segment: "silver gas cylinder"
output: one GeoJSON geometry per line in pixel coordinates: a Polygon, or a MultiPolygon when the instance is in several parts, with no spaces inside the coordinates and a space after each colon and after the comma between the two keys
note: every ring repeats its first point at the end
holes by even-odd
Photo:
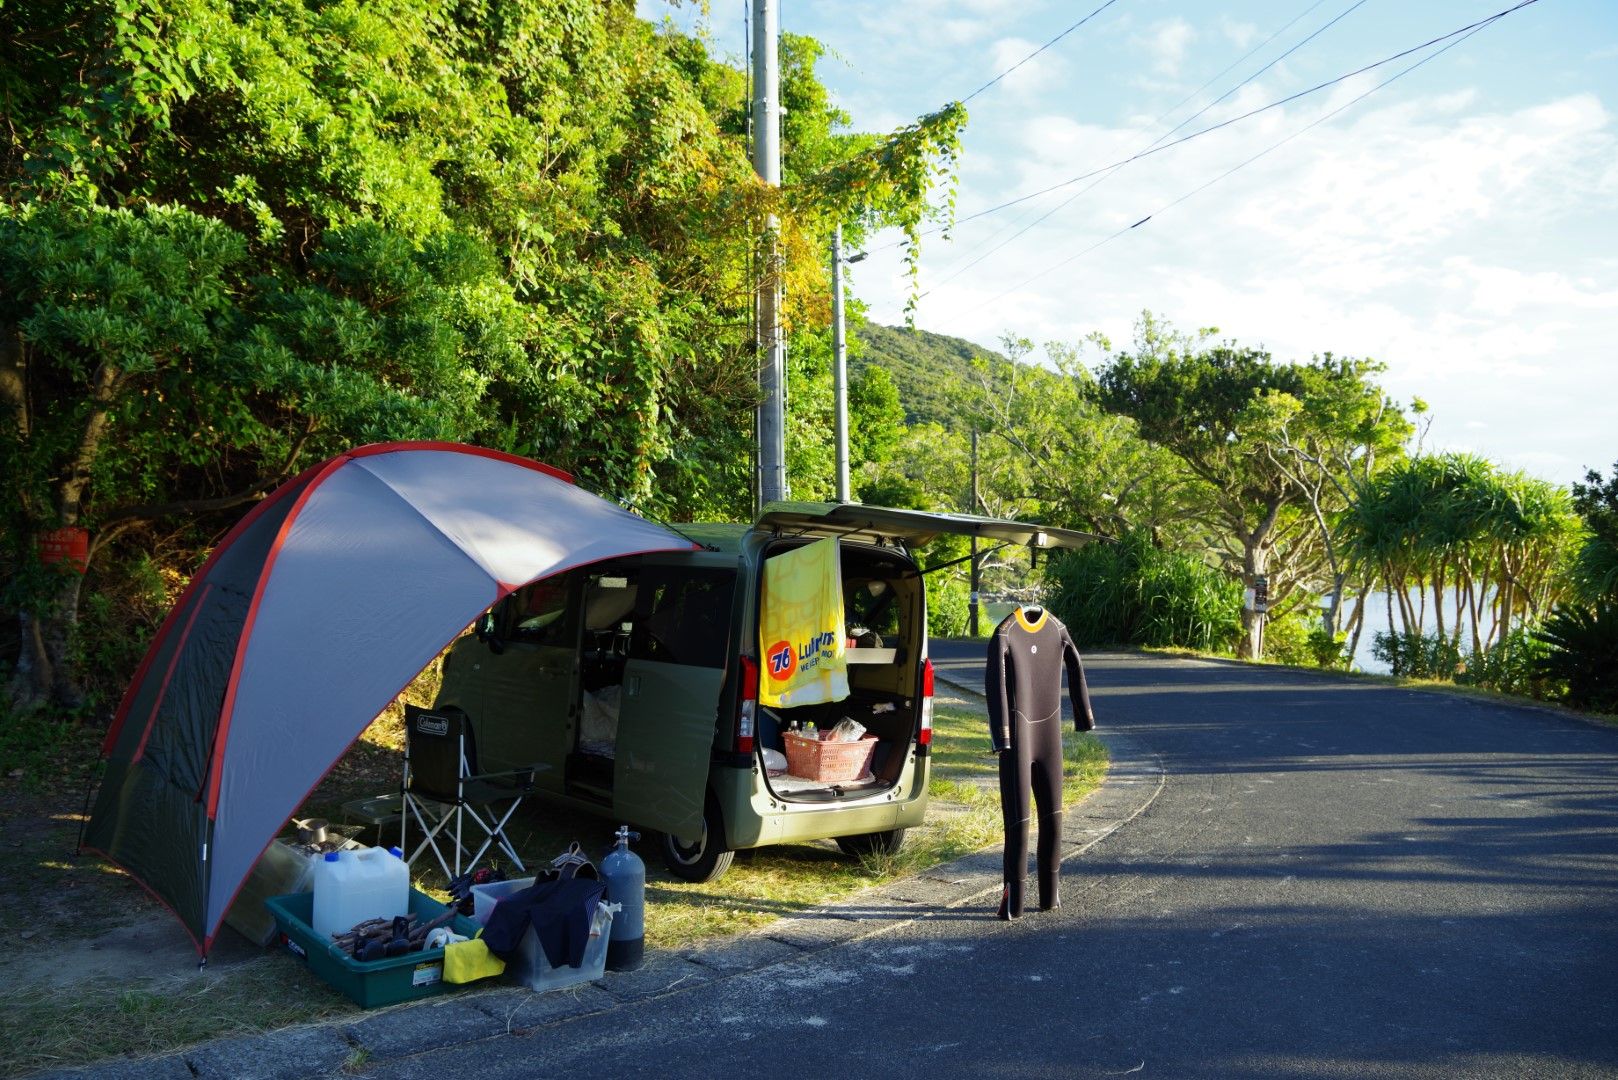
{"type": "Polygon", "coordinates": [[[613,917],[606,960],[607,970],[632,970],[641,966],[644,956],[645,863],[627,847],[630,840],[640,840],[639,834],[631,831],[627,825],[616,830],[617,845],[600,861],[600,874],[607,884],[606,897],[608,902],[620,904],[623,909],[613,917]]]}

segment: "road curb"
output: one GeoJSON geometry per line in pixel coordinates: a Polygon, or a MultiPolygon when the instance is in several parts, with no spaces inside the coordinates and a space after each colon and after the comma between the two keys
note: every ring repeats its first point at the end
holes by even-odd
{"type": "MultiPolygon", "coordinates": [[[[239,1075],[263,1079],[346,1075],[345,1062],[366,1071],[434,1049],[518,1035],[803,960],[823,951],[889,934],[938,915],[983,903],[985,922],[994,922],[993,904],[1001,887],[1001,847],[995,846],[772,924],[734,939],[655,954],[636,972],[611,974],[589,986],[543,994],[507,987],[468,992],[270,1032],[220,1039],[160,1057],[112,1060],[75,1069],[34,1074],[36,1080],[110,1080],[135,1077],[217,1075],[220,1063],[235,1062],[239,1075]]],[[[1096,731],[1110,755],[1108,774],[1099,789],[1066,811],[1062,862],[1073,862],[1145,811],[1163,790],[1167,778],[1160,758],[1140,741],[1122,733],[1096,731]]],[[[940,669],[937,680],[971,699],[982,700],[982,690],[940,669]]]]}

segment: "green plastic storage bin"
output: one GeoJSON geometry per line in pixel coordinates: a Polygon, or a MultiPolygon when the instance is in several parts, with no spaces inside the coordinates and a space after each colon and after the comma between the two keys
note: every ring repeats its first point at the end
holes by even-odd
{"type": "MultiPolygon", "coordinates": [[[[444,949],[425,950],[369,962],[357,961],[327,940],[321,940],[312,927],[313,892],[305,892],[268,898],[264,901],[285,940],[288,950],[304,959],[310,969],[362,1008],[373,1008],[434,996],[448,988],[443,981],[444,949]]],[[[409,911],[425,923],[444,913],[446,906],[412,888],[409,911]]],[[[449,925],[455,933],[470,938],[480,930],[476,923],[458,914],[449,925]]]]}

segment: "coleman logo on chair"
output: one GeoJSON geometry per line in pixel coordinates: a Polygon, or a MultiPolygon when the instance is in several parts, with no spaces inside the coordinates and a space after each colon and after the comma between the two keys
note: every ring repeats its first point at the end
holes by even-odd
{"type": "Polygon", "coordinates": [[[416,719],[416,731],[422,734],[441,736],[447,735],[449,730],[449,722],[447,718],[431,713],[420,713],[416,719]]]}

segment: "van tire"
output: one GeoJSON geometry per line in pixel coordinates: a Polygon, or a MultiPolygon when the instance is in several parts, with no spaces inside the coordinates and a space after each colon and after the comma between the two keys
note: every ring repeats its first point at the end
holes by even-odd
{"type": "Polygon", "coordinates": [[[837,845],[845,854],[855,857],[862,857],[868,854],[881,855],[894,855],[902,849],[907,831],[904,827],[881,832],[836,838],[837,845]]]}
{"type": "Polygon", "coordinates": [[[665,865],[674,877],[690,883],[704,883],[718,879],[728,870],[736,853],[726,847],[723,825],[716,801],[710,797],[705,804],[701,836],[695,844],[685,846],[673,834],[662,834],[662,852],[665,865]]]}

